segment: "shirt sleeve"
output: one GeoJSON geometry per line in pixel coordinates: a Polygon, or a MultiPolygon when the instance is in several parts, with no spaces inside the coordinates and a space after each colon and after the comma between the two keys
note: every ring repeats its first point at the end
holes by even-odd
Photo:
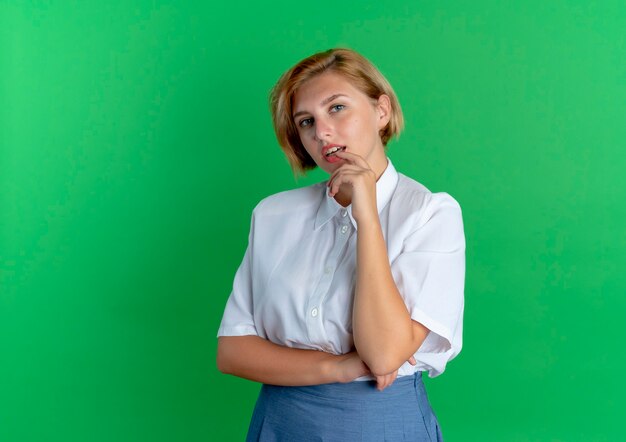
{"type": "Polygon", "coordinates": [[[232,291],[228,299],[218,332],[218,336],[233,336],[258,335],[254,320],[253,309],[253,259],[252,259],[254,239],[254,212],[253,214],[247,248],[242,261],[235,275],[232,291]]]}
{"type": "Polygon", "coordinates": [[[460,352],[462,345],[462,321],[464,306],[465,242],[461,210],[457,202],[450,195],[443,193],[428,195],[429,200],[424,205],[415,229],[405,238],[402,253],[392,262],[391,269],[397,286],[406,304],[412,319],[427,327],[430,331],[422,345],[414,355],[419,368],[428,370],[430,378],[443,373],[447,362],[453,358],[460,352]]]}

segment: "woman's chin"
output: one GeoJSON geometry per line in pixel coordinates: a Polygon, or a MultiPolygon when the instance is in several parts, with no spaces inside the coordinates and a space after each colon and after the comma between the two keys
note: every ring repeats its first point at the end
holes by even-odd
{"type": "Polygon", "coordinates": [[[328,173],[329,175],[335,172],[341,165],[345,163],[346,162],[342,159],[338,157],[334,157],[333,159],[329,160],[322,160],[321,163],[317,163],[319,168],[321,169],[328,173]]]}

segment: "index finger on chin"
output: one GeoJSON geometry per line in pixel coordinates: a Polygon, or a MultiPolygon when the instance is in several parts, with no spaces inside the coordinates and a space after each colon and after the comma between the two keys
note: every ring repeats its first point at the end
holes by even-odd
{"type": "Polygon", "coordinates": [[[356,154],[350,152],[344,151],[337,151],[334,155],[345,160],[350,163],[357,165],[361,167],[369,169],[369,165],[364,158],[356,154]]]}

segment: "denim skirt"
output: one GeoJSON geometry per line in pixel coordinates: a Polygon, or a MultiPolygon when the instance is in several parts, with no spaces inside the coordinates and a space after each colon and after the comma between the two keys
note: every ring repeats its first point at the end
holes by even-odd
{"type": "Polygon", "coordinates": [[[246,442],[311,442],[316,441],[341,442],[362,441],[381,442],[386,441],[441,442],[442,438],[437,419],[430,406],[422,379],[422,373],[418,371],[415,375],[400,377],[390,386],[381,392],[377,390],[375,381],[356,381],[344,384],[336,383],[302,387],[262,386],[253,414],[246,442]]]}

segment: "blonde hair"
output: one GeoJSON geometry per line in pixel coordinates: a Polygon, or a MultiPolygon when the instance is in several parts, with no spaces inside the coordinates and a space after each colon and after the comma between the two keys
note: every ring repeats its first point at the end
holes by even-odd
{"type": "Polygon", "coordinates": [[[283,74],[270,92],[270,106],[274,129],[277,139],[287,158],[295,174],[303,174],[308,170],[316,168],[316,164],[306,151],[300,139],[297,128],[292,116],[294,96],[299,87],[312,78],[325,72],[332,72],[340,74],[349,80],[351,84],[371,99],[377,100],[383,93],[389,97],[391,106],[391,115],[389,123],[380,131],[381,141],[385,147],[392,137],[399,135],[404,125],[403,114],[397,97],[388,81],[370,61],[353,50],[341,48],[337,48],[318,53],[304,59],[283,74]]]}

